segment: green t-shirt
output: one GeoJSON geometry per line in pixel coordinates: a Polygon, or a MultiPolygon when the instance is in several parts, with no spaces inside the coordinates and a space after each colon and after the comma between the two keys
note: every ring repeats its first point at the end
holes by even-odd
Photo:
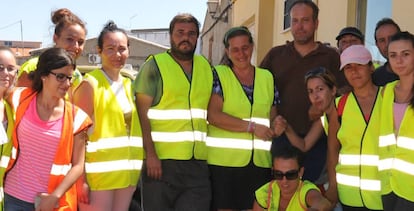
{"type": "MultiPolygon", "coordinates": [[[[154,57],[151,56],[141,67],[135,80],[133,86],[134,93],[139,93],[147,95],[153,97],[152,107],[156,105],[160,102],[163,92],[163,84],[160,71],[154,57]]],[[[191,81],[191,75],[187,74],[183,71],[187,75],[187,79],[191,81]]]]}
{"type": "Polygon", "coordinates": [[[134,93],[139,93],[147,95],[153,97],[153,101],[152,106],[157,105],[159,102],[161,98],[162,94],[162,81],[160,72],[154,58],[151,58],[145,62],[141,67],[134,81],[133,86],[134,93]]]}

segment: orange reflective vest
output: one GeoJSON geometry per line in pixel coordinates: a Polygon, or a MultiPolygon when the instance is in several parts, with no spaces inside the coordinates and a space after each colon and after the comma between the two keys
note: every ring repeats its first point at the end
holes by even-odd
{"type": "MultiPolygon", "coordinates": [[[[74,134],[86,129],[93,123],[84,112],[76,112],[80,109],[68,102],[65,102],[62,131],[60,142],[52,165],[48,187],[48,194],[52,193],[57,188],[71,168],[71,163],[73,148],[74,134]]],[[[15,91],[12,96],[12,103],[16,118],[12,136],[13,146],[11,158],[6,171],[9,171],[13,166],[19,153],[19,144],[17,136],[17,128],[26,110],[37,93],[28,88],[22,88],[15,91]]],[[[77,195],[75,185],[74,183],[59,200],[59,207],[54,210],[64,211],[77,210],[77,195]]]]}

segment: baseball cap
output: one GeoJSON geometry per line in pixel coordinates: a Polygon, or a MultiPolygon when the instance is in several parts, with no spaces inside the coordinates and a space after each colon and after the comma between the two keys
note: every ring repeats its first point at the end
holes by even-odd
{"type": "Polygon", "coordinates": [[[361,45],[352,45],[344,50],[340,56],[341,66],[340,65],[340,70],[341,70],[348,64],[354,63],[359,64],[368,64],[371,60],[372,62],[372,57],[369,51],[365,46],[361,45]]]}
{"type": "Polygon", "coordinates": [[[360,30],[358,28],[354,27],[346,27],[341,30],[336,38],[336,40],[340,41],[339,40],[343,37],[342,36],[349,34],[353,35],[357,37],[363,42],[364,42],[364,36],[360,30]]]}

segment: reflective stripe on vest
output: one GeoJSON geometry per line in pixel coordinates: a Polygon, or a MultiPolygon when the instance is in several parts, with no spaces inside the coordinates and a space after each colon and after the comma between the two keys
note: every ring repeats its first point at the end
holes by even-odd
{"type": "Polygon", "coordinates": [[[382,189],[382,194],[387,194],[393,192],[400,197],[410,201],[414,201],[414,185],[413,181],[414,175],[414,148],[413,144],[414,140],[414,131],[413,127],[414,117],[414,110],[412,106],[408,105],[403,115],[398,132],[394,127],[394,102],[395,98],[394,91],[399,82],[398,80],[389,83],[384,87],[383,98],[383,102],[381,112],[381,123],[379,148],[380,162],[379,166],[382,189]]]}
{"type": "Polygon", "coordinates": [[[379,156],[375,155],[352,155],[340,154],[339,157],[339,163],[343,165],[355,165],[360,166],[358,165],[374,166],[378,166],[379,160],[379,156]]]}
{"type": "Polygon", "coordinates": [[[402,136],[398,137],[398,141],[397,138],[396,140],[394,134],[390,134],[388,135],[380,136],[379,148],[380,147],[386,147],[396,145],[397,147],[409,150],[414,151],[414,138],[404,137],[402,136]]]}
{"type": "Polygon", "coordinates": [[[139,124],[138,115],[133,99],[132,86],[130,79],[122,77],[122,86],[128,101],[131,111],[130,128],[127,130],[125,117],[116,95],[113,91],[104,73],[101,69],[96,69],[83,76],[92,84],[94,93],[94,125],[93,130],[89,135],[89,140],[86,149],[85,170],[88,183],[92,191],[116,189],[132,186],[136,186],[140,175],[141,166],[135,168],[135,164],[142,164],[143,154],[141,132],[141,128],[139,124]],[[130,163],[134,163],[132,168],[130,163]]]}
{"type": "Polygon", "coordinates": [[[0,202],[2,205],[0,205],[1,206],[3,207],[1,208],[0,209],[1,210],[5,209],[4,208],[3,206],[5,205],[3,205],[4,195],[4,188],[2,187],[0,187],[0,202]]]}
{"type": "Polygon", "coordinates": [[[388,170],[393,169],[412,175],[414,175],[414,164],[413,164],[397,158],[390,158],[388,159],[384,159],[380,161],[379,170],[388,170]]]}
{"type": "Polygon", "coordinates": [[[257,139],[253,142],[253,146],[251,140],[237,139],[227,138],[223,138],[209,137],[207,142],[207,146],[212,147],[224,148],[233,149],[238,149],[251,150],[253,149],[270,150],[271,146],[271,142],[257,139]]]}
{"type": "Polygon", "coordinates": [[[388,134],[390,135],[380,136],[379,139],[379,147],[385,147],[389,146],[394,145],[396,144],[396,140],[394,134],[388,134]]]}
{"type": "Polygon", "coordinates": [[[349,186],[361,188],[359,189],[364,190],[375,191],[379,191],[381,190],[381,186],[379,178],[378,180],[361,179],[360,177],[356,176],[351,176],[343,174],[337,173],[336,175],[337,183],[349,186]]]}
{"type": "MultiPolygon", "coordinates": [[[[338,195],[341,202],[345,205],[355,207],[366,207],[369,209],[378,210],[382,209],[381,188],[381,183],[378,174],[379,158],[377,148],[378,150],[381,107],[382,99],[380,87],[376,94],[376,98],[371,111],[369,120],[366,121],[355,96],[353,92],[348,94],[342,108],[341,125],[337,134],[338,139],[341,145],[338,163],[336,167],[336,175],[338,186],[338,195]]],[[[340,99],[345,99],[340,97],[336,99],[336,103],[339,109],[340,99]]]]}
{"type": "Polygon", "coordinates": [[[151,135],[159,159],[166,159],[187,160],[193,158],[200,160],[205,160],[207,155],[205,142],[207,130],[207,109],[211,93],[213,81],[211,66],[205,58],[198,55],[194,55],[193,60],[193,67],[190,81],[186,76],[182,68],[171,56],[168,52],[157,54],[150,59],[154,59],[160,73],[162,82],[162,95],[158,104],[151,107],[148,111],[147,115],[150,121],[151,127],[151,135]]]}
{"type": "MultiPolygon", "coordinates": [[[[274,90],[273,77],[269,71],[261,68],[255,68],[255,72],[253,96],[253,104],[251,104],[244,91],[242,86],[232,70],[227,66],[220,65],[215,67],[220,81],[223,93],[223,103],[222,112],[234,117],[269,127],[270,123],[270,111],[273,104],[274,94],[274,90]]],[[[271,162],[270,151],[271,141],[261,140],[253,134],[247,132],[235,132],[226,130],[213,125],[208,125],[208,134],[206,143],[208,147],[208,158],[207,162],[212,165],[216,165],[230,167],[241,167],[247,165],[252,160],[255,165],[260,167],[267,168],[271,167],[271,162]]]]}
{"type": "MultiPolygon", "coordinates": [[[[83,111],[66,101],[64,105],[63,122],[58,147],[51,167],[50,176],[48,182],[47,191],[50,195],[61,183],[64,180],[65,176],[71,168],[72,154],[73,153],[72,148],[74,140],[74,135],[86,129],[91,125],[91,121],[87,115],[83,114],[83,111]],[[73,128],[75,124],[77,128],[73,128]]],[[[7,171],[11,169],[18,158],[18,149],[17,128],[31,101],[33,101],[37,93],[29,88],[24,88],[22,89],[17,89],[17,91],[12,93],[13,108],[16,109],[16,119],[13,131],[13,146],[11,149],[11,157],[7,169],[7,171]]],[[[61,209],[76,210],[76,190],[73,184],[59,199],[59,205],[61,209]]],[[[8,160],[5,157],[4,160],[8,160]]],[[[3,157],[2,158],[3,163],[3,157]]]]}
{"type": "MultiPolygon", "coordinates": [[[[7,128],[6,130],[7,134],[7,138],[0,148],[0,152],[1,156],[0,161],[0,211],[4,210],[3,206],[4,194],[4,190],[3,188],[6,170],[10,161],[10,158],[13,145],[12,139],[12,135],[14,127],[14,121],[8,121],[7,124],[7,128]]],[[[3,102],[5,114],[7,117],[7,119],[15,119],[12,107],[4,100],[3,102]]]]}
{"type": "Polygon", "coordinates": [[[193,108],[189,110],[177,109],[164,110],[156,109],[149,109],[147,114],[148,118],[152,119],[163,120],[170,120],[179,119],[190,120],[194,118],[206,119],[207,113],[207,111],[202,109],[195,109],[193,108]]]}
{"type": "Polygon", "coordinates": [[[63,175],[64,177],[68,173],[72,166],[71,164],[65,165],[61,165],[53,164],[50,172],[51,175],[58,175],[56,176],[63,175]]]}
{"type": "Polygon", "coordinates": [[[154,131],[152,132],[151,133],[153,141],[154,142],[168,142],[172,143],[177,142],[184,142],[182,141],[189,142],[194,142],[195,140],[204,142],[206,136],[206,132],[197,131],[193,131],[173,132],[158,132],[154,131]]]}
{"type": "Polygon", "coordinates": [[[17,155],[17,150],[13,145],[12,150],[11,158],[13,159],[16,159],[17,155]]]}
{"type": "Polygon", "coordinates": [[[10,160],[10,157],[8,156],[3,155],[2,157],[1,155],[0,163],[0,167],[3,168],[7,168],[7,166],[10,160]]]}
{"type": "Polygon", "coordinates": [[[118,171],[131,170],[141,170],[142,164],[142,160],[116,160],[116,161],[96,162],[89,162],[85,163],[85,169],[86,169],[88,173],[101,173],[118,171]]]}
{"type": "Polygon", "coordinates": [[[140,137],[132,137],[124,136],[122,137],[102,138],[98,140],[95,142],[88,142],[88,144],[86,147],[86,151],[90,153],[91,152],[96,152],[100,150],[109,149],[121,148],[126,147],[142,147],[142,138],[140,137]]]}

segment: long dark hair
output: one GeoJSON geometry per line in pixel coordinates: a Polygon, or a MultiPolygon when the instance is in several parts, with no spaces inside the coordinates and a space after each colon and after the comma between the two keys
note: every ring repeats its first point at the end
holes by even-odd
{"type": "MultiPolygon", "coordinates": [[[[404,32],[399,32],[391,37],[391,38],[388,45],[389,47],[390,43],[391,43],[395,41],[403,40],[411,42],[412,47],[414,48],[414,35],[410,33],[407,31],[402,31],[404,32]]],[[[411,89],[411,97],[409,103],[412,108],[414,108],[414,84],[413,87],[411,89]]]]}
{"type": "Polygon", "coordinates": [[[43,82],[41,77],[49,75],[52,70],[61,68],[67,66],[72,66],[74,70],[76,67],[75,61],[67,51],[61,48],[55,47],[48,49],[40,55],[36,68],[37,69],[29,74],[29,78],[33,81],[32,85],[32,89],[37,92],[41,92],[43,88],[43,82]]]}

